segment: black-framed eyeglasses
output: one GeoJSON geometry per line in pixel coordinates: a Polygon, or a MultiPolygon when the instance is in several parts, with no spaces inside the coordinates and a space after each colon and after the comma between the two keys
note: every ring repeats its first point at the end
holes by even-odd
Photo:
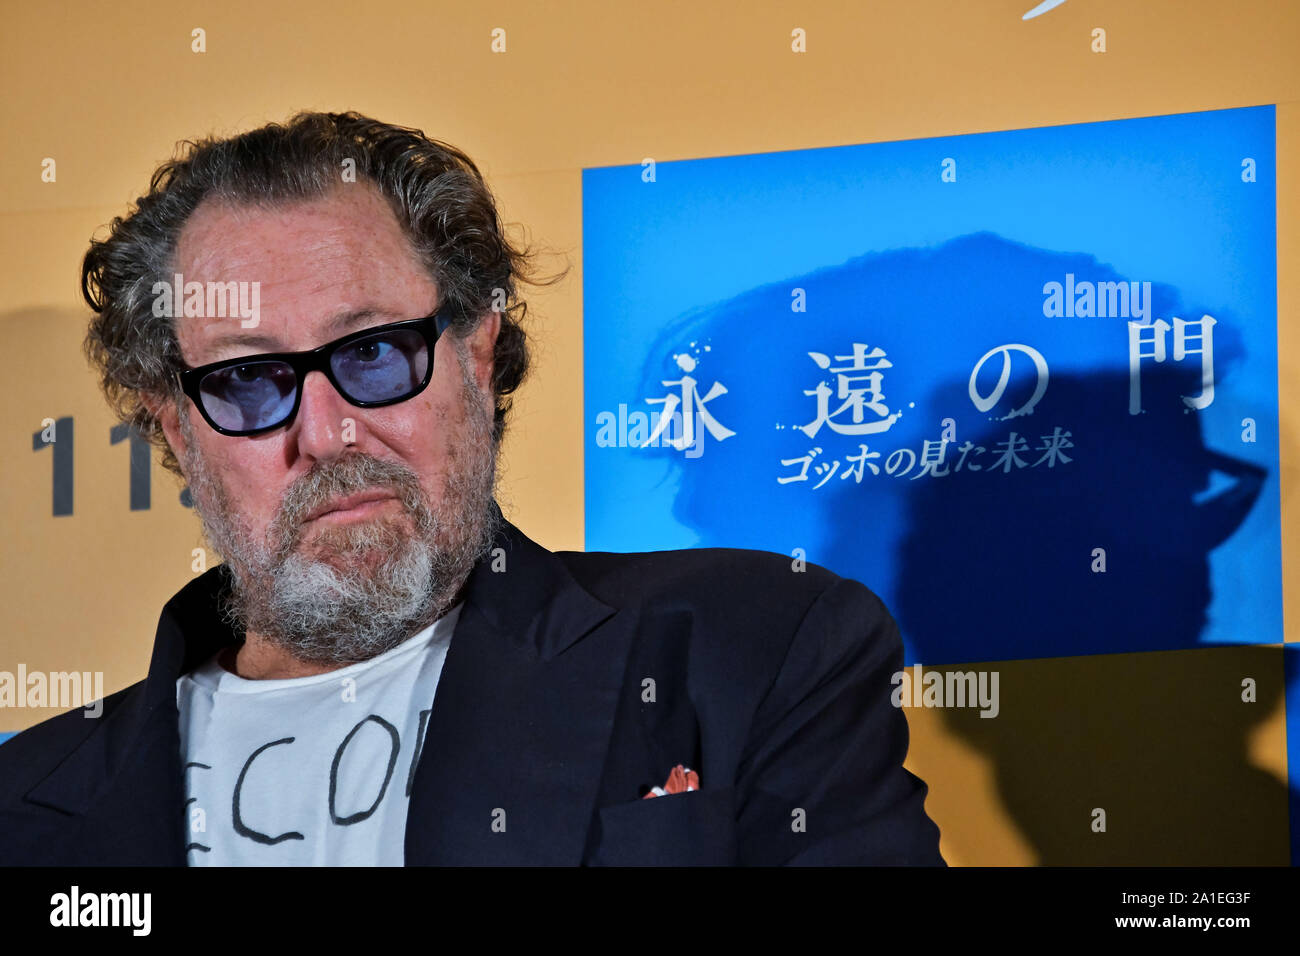
{"type": "Polygon", "coordinates": [[[312,371],[321,371],[343,398],[356,407],[368,408],[386,406],[407,400],[421,393],[431,380],[435,342],[455,318],[454,307],[446,305],[430,316],[360,330],[311,350],[240,356],[177,372],[182,392],[192,400],[209,426],[225,436],[240,437],[262,433],[292,422],[298,410],[305,376],[312,371]]]}

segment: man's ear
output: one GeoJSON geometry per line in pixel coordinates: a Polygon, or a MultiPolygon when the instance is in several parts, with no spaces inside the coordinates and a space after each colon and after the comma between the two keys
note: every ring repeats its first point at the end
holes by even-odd
{"type": "Polygon", "coordinates": [[[501,320],[500,313],[494,309],[484,313],[475,329],[467,339],[476,380],[481,390],[490,392],[494,366],[495,344],[499,335],[501,320]]]}
{"type": "Polygon", "coordinates": [[[185,439],[179,424],[179,411],[176,401],[170,397],[156,393],[148,392],[142,394],[142,402],[149,411],[158,421],[166,439],[184,474],[185,470],[186,450],[185,439]]]}

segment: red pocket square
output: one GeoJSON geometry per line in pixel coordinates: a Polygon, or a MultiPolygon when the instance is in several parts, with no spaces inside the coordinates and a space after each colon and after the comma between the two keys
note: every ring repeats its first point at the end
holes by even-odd
{"type": "Polygon", "coordinates": [[[644,795],[643,799],[659,796],[680,793],[699,789],[699,777],[695,771],[678,764],[672,769],[664,786],[660,787],[654,787],[644,795]]]}

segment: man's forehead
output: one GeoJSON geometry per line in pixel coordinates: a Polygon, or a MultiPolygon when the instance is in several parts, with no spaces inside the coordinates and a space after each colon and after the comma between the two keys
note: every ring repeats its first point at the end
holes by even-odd
{"type": "Polygon", "coordinates": [[[219,359],[226,352],[273,351],[302,349],[367,326],[419,317],[436,288],[386,202],[375,189],[363,185],[355,191],[341,188],[323,197],[272,208],[205,202],[196,210],[180,236],[175,263],[184,283],[238,283],[237,290],[251,297],[249,286],[255,282],[260,314],[255,327],[248,327],[237,317],[177,318],[178,334],[200,362],[219,359]]]}
{"type": "Polygon", "coordinates": [[[327,281],[334,273],[350,271],[361,274],[390,261],[403,266],[418,265],[417,257],[390,207],[374,187],[360,183],[351,188],[338,188],[320,197],[271,206],[237,204],[222,200],[204,200],[189,218],[178,237],[176,266],[189,270],[195,280],[254,280],[260,272],[262,281],[327,281]]]}
{"type": "MultiPolygon", "coordinates": [[[[204,346],[212,351],[253,348],[260,352],[289,351],[298,349],[292,333],[301,323],[294,323],[291,316],[286,316],[288,323],[280,323],[273,328],[243,329],[236,324],[222,327],[203,337],[204,346]]],[[[313,334],[324,342],[363,328],[419,317],[394,309],[373,304],[356,308],[343,308],[327,316],[322,322],[311,324],[313,334]]]]}

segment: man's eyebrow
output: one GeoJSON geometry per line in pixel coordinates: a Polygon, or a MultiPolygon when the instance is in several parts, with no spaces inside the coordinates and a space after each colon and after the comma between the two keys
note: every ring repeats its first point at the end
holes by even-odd
{"type": "MultiPolygon", "coordinates": [[[[373,324],[383,324],[383,320],[402,321],[404,317],[391,310],[377,307],[347,310],[336,314],[323,327],[324,340],[316,345],[323,344],[354,330],[373,324]]],[[[259,332],[232,331],[217,336],[207,344],[207,349],[214,352],[233,347],[255,347],[260,352],[281,352],[287,350],[278,337],[259,332]]]]}

